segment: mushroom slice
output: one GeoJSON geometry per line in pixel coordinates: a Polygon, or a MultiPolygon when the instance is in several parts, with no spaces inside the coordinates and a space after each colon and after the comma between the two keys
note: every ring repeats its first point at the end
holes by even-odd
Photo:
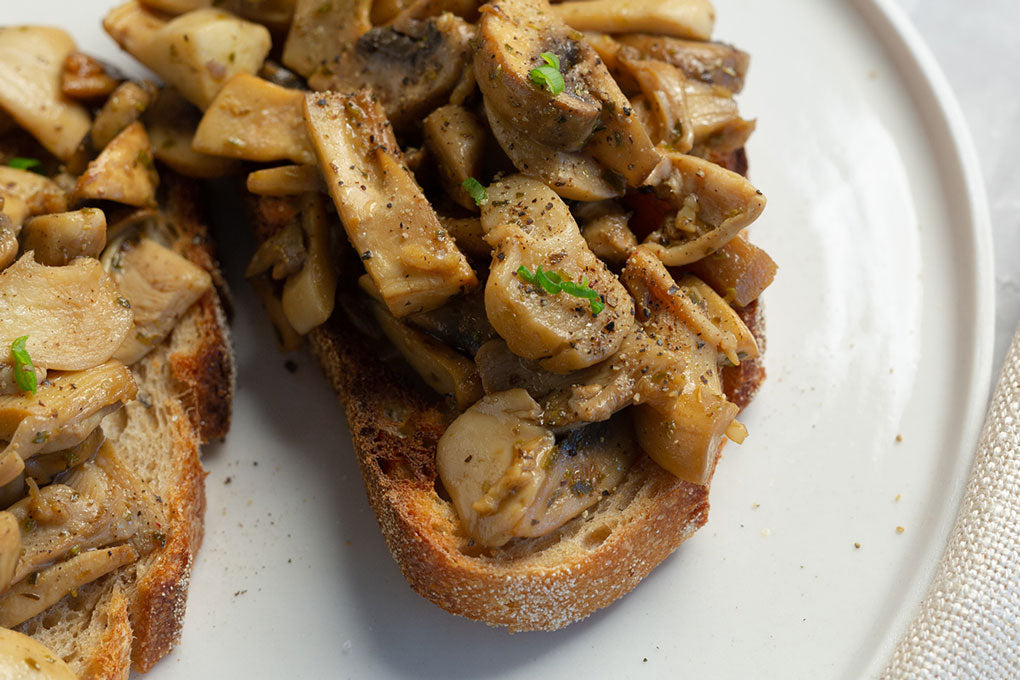
{"type": "Polygon", "coordinates": [[[651,233],[643,244],[669,266],[685,265],[710,255],[722,247],[759,216],[764,209],[766,201],[763,195],[742,176],[698,157],[678,154],[668,154],[667,176],[655,188],[657,193],[679,211],[668,218],[662,228],[651,233]]]}
{"type": "Polygon", "coordinates": [[[632,58],[626,54],[627,50],[620,50],[617,61],[639,85],[656,123],[650,131],[652,140],[657,144],[665,144],[671,149],[681,153],[686,153],[694,147],[695,133],[687,100],[686,79],[678,69],[662,61],[632,58]]]}
{"type": "Polygon", "coordinates": [[[476,216],[468,217],[454,217],[440,214],[439,218],[444,228],[454,239],[459,249],[469,256],[476,259],[485,259],[491,255],[491,248],[485,241],[480,218],[476,216]]]}
{"type": "Polygon", "coordinates": [[[92,143],[95,149],[102,149],[127,127],[139,119],[144,111],[148,108],[156,94],[156,86],[148,80],[140,83],[129,81],[120,85],[106,101],[96,116],[91,132],[92,143]]]}
{"type": "Polygon", "coordinates": [[[10,222],[3,213],[0,213],[0,272],[7,267],[16,259],[18,251],[18,240],[10,226],[10,222]]]}
{"type": "MultiPolygon", "coordinates": [[[[111,357],[126,336],[132,324],[132,312],[111,278],[96,260],[83,257],[63,267],[49,267],[36,263],[29,252],[0,274],[0,320],[0,347],[7,348],[19,337],[28,335],[26,348],[36,365],[57,370],[83,370],[101,364],[111,357]]],[[[0,363],[7,363],[7,357],[2,357],[0,363]]]]}
{"type": "Polygon", "coordinates": [[[73,194],[77,200],[109,200],[133,206],[152,206],[156,205],[155,194],[159,179],[153,161],[150,140],[141,122],[136,121],[120,132],[88,166],[87,170],[79,178],[73,194]]]}
{"type": "Polygon", "coordinates": [[[307,253],[300,224],[296,221],[288,223],[268,237],[257,249],[245,272],[246,278],[252,278],[271,270],[272,278],[277,280],[284,279],[301,270],[307,258],[307,253]]]}
{"type": "Polygon", "coordinates": [[[0,628],[0,676],[11,678],[37,677],[42,680],[76,680],[78,677],[56,653],[34,639],[17,631],[0,628]],[[23,675],[26,668],[36,668],[29,676],[23,675]]]}
{"type": "MultiPolygon", "coordinates": [[[[87,370],[62,373],[49,379],[49,384],[41,385],[35,394],[0,395],[0,438],[9,442],[0,455],[6,456],[14,452],[24,460],[38,453],[47,453],[69,448],[85,440],[99,424],[104,416],[120,408],[127,401],[134,398],[137,388],[130,370],[118,361],[111,361],[87,370]]],[[[12,479],[1,478],[0,487],[12,479]]]]}
{"type": "Polygon", "coordinates": [[[438,443],[436,462],[440,478],[469,534],[482,546],[497,547],[516,537],[532,537],[544,535],[563,525],[610,493],[620,483],[639,452],[635,446],[628,421],[620,419],[574,431],[557,441],[552,432],[540,424],[541,409],[524,389],[515,389],[486,396],[454,420],[438,443]]]}
{"type": "Polygon", "coordinates": [[[246,181],[246,189],[255,195],[276,196],[289,196],[318,191],[325,192],[326,188],[323,182],[321,174],[317,166],[311,165],[286,165],[254,171],[249,174],[246,181]]]}
{"type": "Polygon", "coordinates": [[[142,238],[136,242],[127,240],[114,246],[120,249],[112,274],[120,292],[133,312],[134,326],[114,354],[115,358],[130,365],[148,353],[166,337],[190,306],[211,288],[212,280],[207,272],[190,261],[149,238],[142,238]]]}
{"type": "Polygon", "coordinates": [[[541,410],[537,403],[521,388],[484,397],[453,421],[437,443],[436,462],[439,476],[469,534],[481,545],[493,547],[502,545],[514,537],[545,480],[544,467],[546,460],[554,453],[555,439],[554,434],[540,424],[541,410]]]}
{"type": "Polygon", "coordinates": [[[300,270],[290,276],[284,286],[281,300],[284,313],[291,325],[298,333],[305,334],[328,319],[334,308],[337,283],[337,273],[330,249],[328,220],[325,208],[325,198],[318,192],[310,192],[301,197],[301,223],[306,245],[306,256],[300,270]]]}
{"type": "Polygon", "coordinates": [[[708,40],[711,36],[715,18],[714,8],[709,0],[629,0],[622,2],[615,0],[573,0],[552,6],[555,13],[572,28],[581,31],[594,31],[606,33],[652,33],[698,40],[708,40]]]}
{"type": "Polygon", "coordinates": [[[49,27],[22,26],[0,28],[0,109],[4,110],[48,150],[62,160],[67,161],[75,154],[90,125],[90,115],[81,105],[65,97],[61,91],[61,76],[65,59],[75,48],[73,40],[63,30],[49,27]]]}
{"type": "Polygon", "coordinates": [[[617,350],[633,325],[633,302],[617,278],[589,249],[566,205],[552,190],[535,180],[518,174],[495,183],[488,188],[488,203],[483,207],[482,220],[487,242],[493,246],[493,259],[485,291],[486,313],[493,327],[507,343],[513,352],[525,358],[538,360],[542,367],[553,372],[564,373],[589,366],[605,359],[617,350]],[[522,271],[536,277],[540,268],[593,294],[595,300],[566,292],[555,294],[539,281],[530,284],[522,276],[522,271]]]}
{"type": "Polygon", "coordinates": [[[335,58],[344,53],[357,38],[372,28],[369,16],[373,0],[295,0],[292,23],[284,45],[282,60],[287,67],[306,77],[311,76],[319,67],[332,65],[335,58]]]}
{"type": "Polygon", "coordinates": [[[238,160],[202,153],[193,149],[195,131],[201,119],[201,112],[172,88],[164,87],[159,92],[155,100],[145,113],[144,119],[150,138],[154,157],[182,175],[204,179],[212,179],[230,175],[239,170],[241,164],[238,160]]]}
{"type": "Polygon", "coordinates": [[[63,211],[67,209],[67,195],[54,180],[32,172],[0,165],[0,196],[3,200],[3,211],[11,221],[11,226],[16,236],[20,228],[23,220],[29,216],[63,211]]]}
{"type": "Polygon", "coordinates": [[[448,195],[461,206],[472,211],[478,211],[476,202],[463,187],[463,183],[470,178],[476,178],[481,176],[489,131],[476,115],[461,106],[447,105],[432,112],[424,121],[424,142],[430,153],[436,158],[441,182],[448,195]]]}
{"type": "Polygon", "coordinates": [[[757,298],[771,283],[777,271],[777,265],[765,251],[751,243],[741,232],[715,253],[689,265],[689,270],[708,284],[728,301],[740,307],[745,307],[757,298]]]}
{"type": "Polygon", "coordinates": [[[69,448],[63,450],[45,454],[38,454],[25,461],[25,478],[31,478],[38,485],[42,486],[51,483],[57,475],[71,468],[85,463],[93,459],[106,440],[105,435],[101,427],[96,427],[92,433],[81,442],[69,448]]]}
{"type": "Polygon", "coordinates": [[[97,258],[105,246],[106,238],[106,221],[104,212],[97,208],[85,208],[75,211],[42,215],[30,218],[25,224],[20,236],[22,250],[34,252],[36,260],[42,264],[52,266],[62,266],[68,264],[77,257],[86,257],[97,258]]]}
{"type": "Polygon", "coordinates": [[[21,554],[21,535],[17,519],[12,513],[5,511],[0,511],[0,592],[4,591],[10,583],[14,575],[17,564],[21,554]]]}
{"type": "Polygon", "coordinates": [[[460,410],[465,410],[483,396],[483,392],[475,365],[472,361],[429,335],[415,328],[405,321],[397,319],[381,304],[373,302],[371,306],[373,315],[384,333],[410,365],[429,386],[440,394],[452,397],[460,410]]]}
{"type": "Polygon", "coordinates": [[[485,394],[491,394],[519,388],[524,389],[535,399],[540,399],[557,389],[573,384],[578,373],[562,375],[545,371],[536,362],[525,359],[513,353],[502,339],[497,338],[484,343],[475,354],[475,361],[485,394]]]}
{"type": "Polygon", "coordinates": [[[61,76],[61,90],[64,95],[70,98],[88,102],[107,97],[118,87],[118,81],[108,73],[103,64],[95,58],[80,52],[71,52],[64,61],[61,76]]]}
{"type": "Polygon", "coordinates": [[[240,73],[229,80],[212,102],[195,131],[192,148],[196,151],[212,155],[261,162],[289,160],[299,164],[314,164],[315,158],[302,117],[303,92],[282,87],[247,73],[240,73]]]}
{"type": "Polygon", "coordinates": [[[581,232],[590,249],[601,259],[612,264],[623,264],[631,251],[638,246],[636,237],[629,227],[629,213],[615,200],[604,201],[578,204],[574,210],[574,214],[581,224],[581,232]]]}
{"type": "Polygon", "coordinates": [[[475,60],[475,75],[487,105],[508,125],[540,144],[562,151],[572,152],[584,148],[610,171],[622,177],[631,186],[639,186],[660,162],[650,139],[631,109],[627,100],[593,48],[577,33],[557,19],[545,0],[503,0],[483,7],[479,29],[480,45],[475,60]],[[532,70],[544,66],[548,53],[554,54],[564,81],[564,90],[553,93],[539,86],[531,79],[532,70]]]}
{"type": "Polygon", "coordinates": [[[533,501],[519,524],[516,535],[522,537],[536,537],[545,535],[563,525],[612,493],[625,477],[628,471],[641,452],[635,441],[628,413],[622,413],[611,420],[592,424],[571,431],[559,438],[553,452],[543,463],[545,477],[533,501]]]}
{"type": "Polygon", "coordinates": [[[755,122],[743,119],[739,114],[737,105],[730,91],[720,86],[688,80],[685,85],[687,107],[694,140],[694,153],[700,156],[707,156],[711,154],[726,154],[743,147],[755,128],[755,122]]]}
{"type": "Polygon", "coordinates": [[[192,11],[165,22],[159,16],[140,8],[133,2],[112,10],[103,22],[107,32],[125,49],[202,110],[206,108],[226,81],[236,74],[257,72],[268,54],[271,44],[270,32],[265,27],[217,9],[205,8],[192,11]]]}
{"type": "Polygon", "coordinates": [[[67,472],[60,481],[41,488],[30,486],[30,494],[7,509],[15,516],[22,531],[22,551],[12,582],[17,583],[26,577],[59,561],[90,550],[127,543],[140,555],[145,555],[166,542],[167,537],[160,528],[166,526],[162,502],[133,472],[120,463],[110,442],[105,442],[94,459],[67,472]]]}
{"type": "Polygon", "coordinates": [[[417,130],[422,119],[436,108],[448,102],[469,66],[472,41],[475,37],[475,29],[453,13],[423,20],[407,19],[393,25],[376,27],[360,36],[348,50],[309,77],[309,84],[314,90],[348,92],[368,88],[373,90],[398,134],[417,130]]]}
{"type": "Polygon", "coordinates": [[[316,150],[323,175],[351,243],[359,254],[391,313],[398,318],[438,307],[451,297],[477,284],[477,278],[404,164],[398,146],[379,104],[368,91],[355,94],[308,93],[305,100],[305,116],[309,133],[316,150]]]}
{"type": "Polygon", "coordinates": [[[483,344],[498,337],[486,316],[484,304],[484,290],[476,289],[466,294],[455,297],[439,308],[410,315],[404,318],[407,322],[437,338],[442,342],[472,357],[483,344]]]}
{"type": "Polygon", "coordinates": [[[12,587],[0,597],[0,626],[14,627],[45,610],[70,593],[76,593],[77,589],[137,559],[139,554],[130,546],[126,544],[82,552],[41,572],[32,581],[24,580],[12,587]]]}
{"type": "Polygon", "coordinates": [[[687,78],[704,83],[722,86],[734,94],[738,93],[742,90],[750,59],[747,53],[724,43],[684,40],[661,35],[645,34],[625,34],[614,37],[620,44],[637,49],[643,57],[666,62],[680,69],[687,78]]]}
{"type": "Polygon", "coordinates": [[[603,167],[589,155],[582,152],[565,152],[533,141],[528,136],[504,122],[486,102],[484,107],[491,132],[519,172],[540,180],[563,198],[581,201],[595,201],[624,195],[624,183],[607,176],[603,167]]]}

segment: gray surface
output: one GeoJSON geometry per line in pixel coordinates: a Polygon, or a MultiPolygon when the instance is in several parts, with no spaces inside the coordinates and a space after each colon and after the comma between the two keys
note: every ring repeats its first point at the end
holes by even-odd
{"type": "Polygon", "coordinates": [[[1020,133],[1016,127],[1020,117],[1020,86],[1015,69],[1020,63],[1020,1],[1012,0],[897,0],[908,13],[933,52],[955,92],[968,122],[981,163],[990,205],[995,252],[996,308],[996,337],[994,370],[997,375],[1020,317],[1020,133]]]}

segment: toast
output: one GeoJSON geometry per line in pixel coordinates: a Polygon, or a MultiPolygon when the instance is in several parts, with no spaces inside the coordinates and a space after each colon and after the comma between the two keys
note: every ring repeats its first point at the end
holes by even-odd
{"type": "MultiPolygon", "coordinates": [[[[145,673],[179,641],[193,560],[202,542],[205,505],[204,481],[206,473],[200,461],[201,445],[224,437],[229,428],[234,384],[234,366],[221,285],[210,290],[191,307],[164,343],[132,367],[142,397],[103,420],[104,433],[115,443],[121,461],[130,468],[160,497],[167,522],[165,544],[145,557],[79,589],[77,597],[68,597],[16,628],[55,650],[83,680],[127,678],[131,669],[145,673]]],[[[173,249],[208,271],[216,282],[222,280],[205,226],[199,216],[197,187],[191,182],[164,170],[161,207],[178,228],[173,249]]]]}

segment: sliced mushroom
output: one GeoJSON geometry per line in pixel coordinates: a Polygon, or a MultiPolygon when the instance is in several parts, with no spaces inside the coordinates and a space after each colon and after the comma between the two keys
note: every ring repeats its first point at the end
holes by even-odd
{"type": "Polygon", "coordinates": [[[110,95],[118,87],[118,81],[108,73],[103,64],[95,58],[80,52],[71,52],[64,61],[61,77],[61,92],[68,98],[89,102],[104,98],[110,95]]]}
{"type": "Polygon", "coordinates": [[[138,7],[133,2],[109,12],[104,22],[105,29],[125,49],[203,111],[210,104],[221,87],[236,73],[257,73],[268,53],[271,43],[270,33],[265,27],[217,9],[205,8],[192,11],[165,22],[159,17],[138,7]]]}
{"type": "Polygon", "coordinates": [[[78,677],[56,653],[34,639],[17,631],[0,628],[0,676],[19,679],[35,677],[39,680],[76,680],[78,677]],[[29,676],[24,675],[26,669],[36,667],[29,676]]]}
{"type": "Polygon", "coordinates": [[[237,172],[241,167],[238,160],[202,153],[193,149],[195,131],[201,119],[201,112],[172,88],[164,87],[160,91],[151,106],[146,110],[144,119],[150,138],[154,157],[175,171],[185,176],[206,179],[223,177],[237,172]]]}
{"type": "Polygon", "coordinates": [[[609,170],[624,178],[630,186],[639,186],[659,163],[648,135],[633,114],[625,97],[592,47],[556,17],[545,0],[503,0],[483,7],[479,31],[479,50],[475,59],[475,75],[488,107],[505,123],[540,144],[562,151],[577,151],[584,147],[609,170]],[[545,90],[532,80],[531,70],[544,66],[546,53],[555,53],[565,85],[562,91],[555,93],[545,90]]]}
{"type": "Polygon", "coordinates": [[[577,431],[557,442],[552,432],[540,424],[541,408],[522,388],[485,396],[451,424],[437,446],[436,463],[441,480],[469,534],[482,546],[493,547],[503,545],[512,538],[544,535],[571,520],[611,491],[622,479],[637,454],[629,429],[622,421],[577,431]]]}
{"type": "Polygon", "coordinates": [[[330,248],[328,220],[325,209],[325,198],[317,191],[304,194],[301,198],[301,224],[306,246],[306,256],[300,270],[289,277],[284,286],[282,297],[283,311],[291,325],[298,333],[305,334],[328,319],[334,308],[337,283],[337,272],[330,248]]]}
{"type": "Polygon", "coordinates": [[[315,191],[325,192],[326,188],[323,182],[321,174],[317,166],[311,165],[287,165],[250,172],[247,178],[246,185],[247,190],[255,195],[276,196],[292,196],[315,191]]]}
{"type": "Polygon", "coordinates": [[[5,511],[0,511],[0,592],[4,591],[10,583],[14,575],[17,564],[21,554],[21,535],[17,519],[12,513],[5,511]]]}
{"type": "Polygon", "coordinates": [[[89,128],[90,120],[88,112],[79,104],[65,97],[61,91],[61,75],[65,58],[75,49],[73,40],[61,29],[49,27],[21,26],[0,28],[0,109],[4,110],[48,150],[62,160],[69,160],[77,151],[89,128]]]}
{"type": "Polygon", "coordinates": [[[573,0],[552,6],[555,13],[574,29],[581,31],[594,31],[606,33],[652,33],[698,40],[708,40],[711,36],[715,18],[714,8],[709,0],[629,0],[622,2],[615,0],[573,0]]]}
{"type": "Polygon", "coordinates": [[[556,390],[573,384],[579,373],[557,374],[544,370],[534,361],[525,359],[513,353],[504,340],[496,338],[486,342],[475,352],[475,361],[485,394],[492,394],[518,388],[525,389],[535,400],[540,399],[556,390]]]}
{"type": "Polygon", "coordinates": [[[750,59],[748,54],[730,45],[720,43],[677,39],[668,36],[647,34],[625,34],[614,37],[620,44],[637,49],[646,58],[664,61],[678,68],[690,79],[723,87],[733,93],[738,93],[742,90],[750,59]]]}
{"type": "Polygon", "coordinates": [[[0,166],[0,198],[3,198],[3,211],[11,221],[12,229],[16,236],[24,220],[29,216],[63,211],[67,209],[67,196],[63,189],[54,181],[46,177],[27,171],[4,166],[0,166]]]}
{"type": "Polygon", "coordinates": [[[483,344],[498,337],[487,318],[484,305],[484,291],[480,288],[463,295],[455,297],[439,308],[429,311],[409,315],[403,318],[415,327],[425,331],[446,344],[469,356],[473,356],[483,344]]]}
{"type": "Polygon", "coordinates": [[[22,552],[11,583],[18,583],[30,575],[76,554],[100,548],[127,543],[141,556],[166,543],[167,537],[162,529],[166,524],[162,503],[135,474],[119,461],[111,444],[106,442],[94,460],[67,471],[59,483],[53,483],[37,490],[8,509],[16,518],[22,531],[22,552]]]}
{"type": "Polygon", "coordinates": [[[480,218],[476,216],[470,217],[454,217],[446,215],[439,215],[439,219],[446,230],[454,239],[459,249],[472,258],[477,259],[487,259],[491,254],[491,248],[485,240],[480,218]]]}
{"type": "Polygon", "coordinates": [[[139,119],[152,102],[156,94],[156,85],[149,81],[135,82],[129,81],[120,85],[111,95],[97,114],[92,126],[91,135],[94,148],[100,150],[104,148],[127,127],[139,119]]]}
{"type": "Polygon", "coordinates": [[[104,248],[106,240],[106,221],[104,212],[97,208],[84,208],[75,211],[42,215],[31,218],[26,222],[20,235],[21,246],[24,251],[34,251],[36,261],[44,265],[55,266],[62,266],[81,256],[97,258],[104,248]]]}
{"type": "Polygon", "coordinates": [[[0,272],[7,267],[16,259],[18,251],[18,241],[11,227],[10,220],[2,213],[0,213],[0,272]]]}
{"type": "Polygon", "coordinates": [[[309,87],[321,91],[350,92],[366,88],[373,90],[398,134],[417,129],[422,119],[434,109],[450,100],[451,94],[461,81],[463,73],[469,66],[471,43],[475,36],[475,30],[463,20],[451,13],[423,20],[407,19],[398,24],[376,27],[360,36],[349,49],[324,65],[309,78],[309,87]]]}
{"type": "Polygon", "coordinates": [[[483,396],[483,392],[474,362],[403,320],[396,319],[382,304],[372,303],[373,315],[383,332],[419,376],[433,389],[440,394],[452,397],[460,410],[465,410],[483,396]]]}
{"type": "Polygon", "coordinates": [[[328,66],[348,49],[357,38],[372,28],[369,15],[373,0],[296,0],[292,22],[284,46],[282,60],[287,67],[306,77],[311,75],[322,66],[328,66]]]}
{"type": "Polygon", "coordinates": [[[636,237],[629,227],[629,213],[616,201],[608,200],[604,201],[578,204],[574,210],[574,214],[581,224],[581,233],[592,252],[601,259],[612,264],[623,264],[631,251],[638,246],[636,237]]]}
{"type": "MultiPolygon", "coordinates": [[[[132,324],[132,313],[113,281],[95,259],[83,258],[62,267],[49,267],[36,263],[29,253],[0,273],[0,326],[0,347],[9,348],[16,338],[28,335],[26,347],[35,365],[58,370],[80,370],[99,365],[109,359],[126,336],[132,324]]],[[[7,363],[7,358],[2,357],[0,363],[7,363]]]]}
{"type": "Polygon", "coordinates": [[[765,251],[751,243],[740,233],[715,253],[689,265],[688,269],[708,284],[728,301],[740,307],[745,307],[757,298],[771,283],[777,271],[777,265],[765,251]]]}
{"type": "Polygon", "coordinates": [[[278,280],[285,279],[301,270],[308,256],[304,241],[301,225],[295,221],[285,225],[263,241],[256,251],[245,272],[247,278],[255,277],[271,270],[272,278],[278,280]]]}
{"type": "Polygon", "coordinates": [[[189,307],[211,288],[212,280],[207,271],[150,238],[142,238],[136,242],[127,239],[111,247],[120,248],[111,272],[121,295],[133,312],[134,325],[114,354],[115,358],[130,365],[148,353],[166,337],[189,307]]]}
{"type": "Polygon", "coordinates": [[[448,105],[432,111],[424,121],[424,136],[425,144],[432,156],[436,158],[441,182],[448,195],[464,208],[474,211],[478,209],[475,201],[463,187],[463,183],[470,178],[481,177],[489,132],[477,116],[462,106],[448,105]]]}
{"type": "Polygon", "coordinates": [[[154,165],[150,141],[142,123],[136,121],[120,132],[88,166],[87,170],[79,178],[74,191],[75,198],[80,201],[91,200],[109,200],[133,206],[152,206],[156,205],[155,194],[159,179],[154,165]]]}
{"type": "Polygon", "coordinates": [[[55,477],[71,468],[85,463],[93,459],[107,439],[101,427],[97,427],[81,442],[67,449],[44,454],[38,454],[25,461],[25,477],[33,480],[36,484],[41,486],[51,483],[55,477]]]}
{"type": "Polygon", "coordinates": [[[743,177],[699,157],[669,153],[666,177],[656,187],[656,192],[679,211],[668,217],[662,228],[651,233],[645,242],[645,246],[657,255],[668,266],[678,266],[694,262],[712,254],[727,243],[760,215],[765,206],[765,197],[743,177]]]}
{"type": "Polygon", "coordinates": [[[665,144],[670,148],[680,153],[686,153],[694,147],[695,133],[687,100],[686,79],[678,69],[662,61],[632,58],[626,54],[627,50],[622,50],[618,56],[618,62],[636,82],[641,89],[655,123],[653,127],[648,128],[652,140],[657,144],[665,144]]]}
{"type": "Polygon", "coordinates": [[[720,86],[688,80],[685,85],[687,106],[694,139],[694,154],[707,157],[711,154],[725,154],[743,147],[755,128],[755,122],[743,119],[740,115],[735,101],[730,91],[720,86]]]}
{"type": "MultiPolygon", "coordinates": [[[[0,455],[5,456],[15,453],[24,460],[34,455],[67,449],[81,442],[89,436],[106,415],[120,408],[124,402],[134,398],[137,388],[130,370],[116,360],[87,370],[62,373],[40,386],[35,394],[0,395],[0,438],[9,442],[0,455]]],[[[0,478],[0,486],[14,479],[8,473],[8,478],[0,478]]]]}
{"type": "Polygon", "coordinates": [[[196,151],[212,155],[261,162],[287,160],[300,164],[314,164],[315,158],[302,116],[304,93],[279,86],[247,73],[240,73],[229,80],[210,105],[195,132],[192,148],[196,151]]]}
{"type": "Polygon", "coordinates": [[[517,355],[536,360],[547,370],[564,373],[595,364],[614,353],[633,326],[633,303],[618,280],[589,249],[567,207],[552,190],[535,180],[518,174],[490,185],[488,192],[489,202],[483,207],[482,220],[487,240],[493,247],[493,259],[485,291],[486,313],[494,328],[517,355]],[[552,294],[541,286],[526,282],[518,273],[522,268],[535,275],[539,267],[557,274],[567,281],[590,288],[599,299],[592,301],[566,293],[552,294]]]}
{"type": "Polygon", "coordinates": [[[319,165],[350,241],[359,254],[391,313],[399,318],[412,313],[436,308],[453,296],[477,284],[477,279],[466,259],[443,228],[436,214],[402,161],[397,143],[381,109],[369,92],[354,94],[312,93],[305,97],[305,114],[308,130],[319,158],[319,165]]]}
{"type": "Polygon", "coordinates": [[[519,172],[538,179],[550,187],[561,197],[581,201],[595,201],[623,195],[625,187],[623,182],[607,175],[603,167],[589,155],[583,152],[565,152],[533,141],[528,134],[520,131],[503,121],[486,102],[484,108],[492,133],[519,172]]]}
{"type": "Polygon", "coordinates": [[[75,596],[77,589],[137,559],[139,554],[129,545],[119,545],[82,552],[39,573],[33,581],[22,581],[0,596],[0,625],[7,627],[16,626],[47,609],[69,594],[75,596]]]}

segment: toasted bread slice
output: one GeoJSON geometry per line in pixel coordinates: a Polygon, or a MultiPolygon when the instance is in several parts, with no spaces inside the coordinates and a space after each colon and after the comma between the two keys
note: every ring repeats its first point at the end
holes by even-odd
{"type": "MultiPolygon", "coordinates": [[[[163,344],[133,366],[140,397],[103,421],[104,432],[115,444],[120,461],[132,469],[160,497],[167,522],[165,545],[146,556],[79,590],[78,597],[68,597],[18,627],[59,653],[83,679],[127,678],[131,668],[145,673],[179,641],[192,565],[203,536],[205,471],[199,459],[201,444],[224,436],[229,426],[234,384],[233,358],[221,293],[214,288],[192,306],[163,344]]],[[[222,282],[205,227],[198,217],[198,195],[193,183],[164,171],[162,208],[177,226],[176,250],[212,273],[214,281],[222,282]]]]}

